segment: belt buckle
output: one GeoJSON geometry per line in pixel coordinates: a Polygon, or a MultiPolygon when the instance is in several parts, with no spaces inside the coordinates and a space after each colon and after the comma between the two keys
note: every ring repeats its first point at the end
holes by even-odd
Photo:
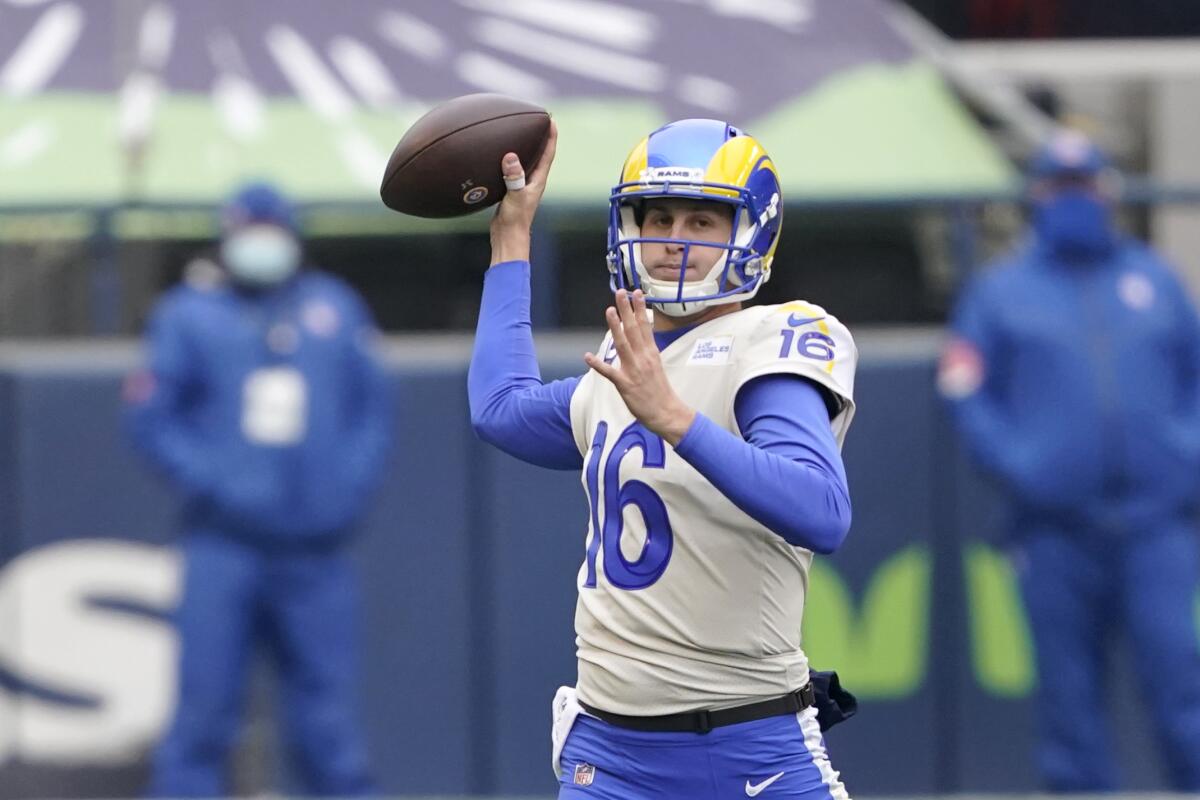
{"type": "Polygon", "coordinates": [[[696,732],[702,734],[707,734],[712,730],[711,717],[709,710],[705,709],[696,712],[696,732]]]}

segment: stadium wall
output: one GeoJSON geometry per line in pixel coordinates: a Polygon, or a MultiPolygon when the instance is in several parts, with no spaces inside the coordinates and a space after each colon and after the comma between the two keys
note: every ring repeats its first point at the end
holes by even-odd
{"type": "MultiPolygon", "coordinates": [[[[572,615],[587,510],[577,474],[532,469],[476,441],[467,422],[465,374],[469,340],[415,337],[391,340],[387,355],[396,387],[397,447],[357,546],[367,596],[363,712],[382,789],[394,795],[553,795],[548,742],[549,702],[557,685],[571,681],[574,672],[572,615]]],[[[805,630],[807,650],[817,668],[836,668],[861,701],[861,715],[828,735],[834,762],[856,795],[999,791],[1020,792],[1033,789],[1030,693],[1035,683],[1025,626],[1008,567],[995,545],[1005,530],[1001,506],[961,457],[931,386],[938,333],[860,333],[859,412],[845,449],[856,519],[845,548],[814,566],[805,630]]],[[[129,796],[140,793],[148,750],[170,717],[175,685],[172,667],[176,644],[168,616],[180,585],[172,498],[122,441],[118,422],[120,381],[138,359],[133,344],[0,347],[0,798],[129,796]]],[[[1147,724],[1134,698],[1132,659],[1118,658],[1114,677],[1115,719],[1132,789],[1161,789],[1147,724]]],[[[245,755],[235,765],[241,791],[286,787],[287,773],[263,762],[280,750],[269,731],[270,693],[256,679],[245,755]]],[[[539,341],[546,377],[576,373],[592,339],[565,336],[539,341]]]]}

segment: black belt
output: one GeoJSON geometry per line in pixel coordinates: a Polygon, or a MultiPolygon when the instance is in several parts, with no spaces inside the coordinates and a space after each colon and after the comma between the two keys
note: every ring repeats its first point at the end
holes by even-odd
{"type": "Polygon", "coordinates": [[[706,733],[715,728],[776,716],[797,713],[816,704],[814,690],[811,682],[800,689],[781,697],[741,706],[718,710],[704,710],[657,716],[631,716],[612,713],[595,708],[585,703],[579,703],[586,712],[612,725],[645,732],[685,732],[706,733]]]}

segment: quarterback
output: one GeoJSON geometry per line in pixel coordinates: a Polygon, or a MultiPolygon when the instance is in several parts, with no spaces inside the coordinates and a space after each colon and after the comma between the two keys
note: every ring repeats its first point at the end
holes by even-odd
{"type": "Polygon", "coordinates": [[[607,331],[582,376],[544,384],[536,363],[529,319],[530,229],[555,155],[555,128],[543,156],[529,176],[511,152],[500,164],[510,188],[491,225],[492,261],[485,280],[469,382],[472,422],[480,437],[519,458],[548,468],[579,469],[591,509],[576,614],[578,686],[561,689],[554,703],[554,761],[562,798],[846,798],[846,792],[826,755],[800,630],[811,558],[838,548],[850,526],[850,505],[840,447],[855,410],[852,395],[856,350],[848,331],[822,308],[805,302],[743,307],[769,277],[783,212],[779,177],[758,141],[722,121],[693,119],[671,123],[647,136],[630,152],[610,199],[608,263],[615,300],[605,313],[607,331]]]}

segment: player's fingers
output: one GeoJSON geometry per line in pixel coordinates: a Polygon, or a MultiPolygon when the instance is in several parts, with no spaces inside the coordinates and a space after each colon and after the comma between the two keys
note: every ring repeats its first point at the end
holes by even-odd
{"type": "Polygon", "coordinates": [[[587,352],[584,356],[584,360],[588,367],[594,370],[611,382],[616,383],[618,371],[593,353],[587,352]]]}
{"type": "Polygon", "coordinates": [[[632,296],[627,290],[621,289],[616,292],[616,306],[625,337],[631,347],[644,347],[644,338],[637,319],[632,303],[632,296]]]}
{"type": "Polygon", "coordinates": [[[502,173],[506,187],[510,191],[517,191],[524,188],[526,184],[526,176],[518,156],[514,153],[509,152],[503,158],[501,164],[502,173]]]}
{"type": "Polygon", "coordinates": [[[611,306],[606,309],[605,318],[611,334],[614,346],[623,363],[628,363],[630,355],[630,349],[627,335],[619,314],[616,308],[611,306]]]}
{"type": "Polygon", "coordinates": [[[524,174],[523,167],[517,154],[513,152],[508,152],[502,157],[501,164],[502,173],[506,178],[524,174]]]}
{"type": "Polygon", "coordinates": [[[606,312],[606,318],[612,337],[614,348],[620,361],[620,369],[626,374],[632,374],[637,371],[638,357],[635,347],[629,340],[629,333],[633,325],[626,326],[615,308],[609,307],[606,312]]]}
{"type": "Polygon", "coordinates": [[[557,127],[555,121],[551,118],[548,136],[542,154],[537,163],[528,177],[529,183],[534,183],[540,186],[545,184],[551,166],[556,154],[557,134],[557,127]]]}
{"type": "Polygon", "coordinates": [[[615,293],[615,308],[622,322],[633,322],[632,313],[632,309],[630,303],[630,293],[624,289],[618,289],[615,293]]]}
{"type": "Polygon", "coordinates": [[[646,343],[653,343],[653,333],[644,293],[639,288],[632,293],[630,300],[631,308],[636,323],[635,327],[641,340],[646,343]]]}

